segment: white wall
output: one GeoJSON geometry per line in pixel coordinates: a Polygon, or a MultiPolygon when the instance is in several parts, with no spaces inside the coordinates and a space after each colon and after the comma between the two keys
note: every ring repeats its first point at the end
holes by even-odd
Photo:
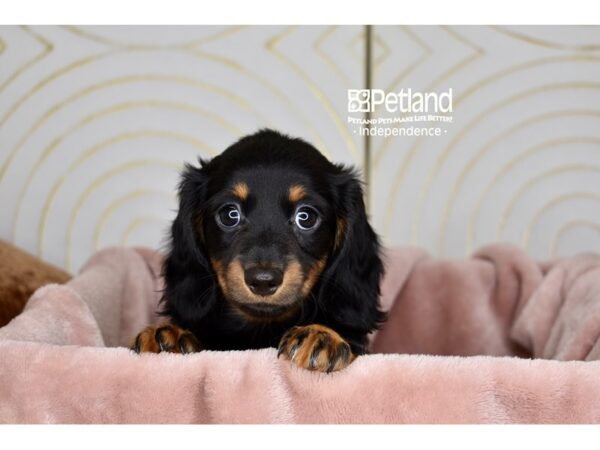
{"type": "MultiPolygon", "coordinates": [[[[346,89],[364,87],[366,27],[0,27],[0,237],[74,272],[98,248],[115,244],[160,246],[176,206],[174,195],[178,168],[186,161],[218,153],[241,135],[266,125],[308,139],[333,160],[362,166],[365,159],[364,141],[348,128],[346,89]]],[[[388,245],[410,243],[421,245],[440,255],[462,255],[487,242],[501,239],[518,243],[540,258],[600,248],[600,27],[379,27],[373,27],[372,87],[441,90],[452,86],[455,99],[454,122],[442,138],[372,140],[370,157],[371,209],[374,224],[388,245]]]]}
{"type": "Polygon", "coordinates": [[[375,138],[372,144],[373,210],[377,227],[393,243],[410,242],[427,248],[437,254],[461,256],[491,241],[510,241],[525,247],[534,257],[543,258],[589,250],[600,251],[600,27],[376,27],[382,61],[374,71],[374,86],[390,89],[405,86],[423,90],[453,89],[454,103],[453,123],[447,127],[448,133],[438,138],[375,138]]]}

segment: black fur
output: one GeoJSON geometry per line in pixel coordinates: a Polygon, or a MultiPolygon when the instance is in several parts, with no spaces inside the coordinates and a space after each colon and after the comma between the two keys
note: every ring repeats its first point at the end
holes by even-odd
{"type": "MultiPolygon", "coordinates": [[[[185,166],[179,189],[179,210],[171,230],[171,248],[164,265],[165,288],[163,314],[170,317],[174,324],[191,331],[206,349],[237,349],[277,347],[282,334],[294,325],[320,324],[335,329],[349,344],[357,356],[366,352],[368,333],[376,329],[385,318],[379,307],[379,285],[383,270],[378,239],[367,220],[361,184],[353,170],[344,166],[332,164],[308,143],[268,130],[262,130],[237,142],[211,161],[200,161],[201,167],[185,166]],[[307,239],[319,240],[303,246],[296,243],[286,243],[298,254],[298,258],[313,261],[319,256],[310,254],[313,248],[326,248],[326,265],[314,287],[292,315],[280,320],[247,320],[225,299],[210,260],[216,250],[227,251],[215,236],[213,215],[217,198],[237,173],[250,177],[269,169],[272,192],[288,179],[300,180],[324,200],[322,232],[307,239]],[[336,228],[334,218],[341,218],[346,225],[341,245],[334,246],[336,228]]],[[[261,236],[256,229],[251,240],[255,243],[264,235],[276,242],[286,228],[268,228],[261,236]]],[[[240,235],[227,237],[243,247],[243,230],[240,235]]],[[[277,204],[278,198],[272,198],[270,203],[277,204]]]]}

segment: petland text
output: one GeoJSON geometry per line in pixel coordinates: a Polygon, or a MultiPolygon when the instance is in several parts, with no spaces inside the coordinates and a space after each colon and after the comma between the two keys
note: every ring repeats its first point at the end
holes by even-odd
{"type": "Polygon", "coordinates": [[[389,113],[453,113],[453,95],[452,88],[440,93],[434,92],[424,92],[414,91],[410,88],[407,89],[402,89],[398,92],[391,92],[387,93],[381,89],[348,89],[348,112],[374,112],[379,107],[383,105],[389,113]]]}

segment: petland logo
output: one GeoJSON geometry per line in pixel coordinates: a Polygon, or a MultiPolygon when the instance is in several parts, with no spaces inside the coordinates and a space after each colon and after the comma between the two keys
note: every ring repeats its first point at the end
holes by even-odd
{"type": "Polygon", "coordinates": [[[402,113],[452,113],[453,109],[452,92],[451,88],[447,91],[442,93],[430,92],[423,93],[417,91],[413,92],[410,88],[406,90],[402,89],[398,92],[391,92],[386,94],[382,89],[348,89],[348,112],[374,112],[377,107],[383,105],[389,113],[401,112],[402,113]]]}
{"type": "Polygon", "coordinates": [[[380,89],[348,89],[348,113],[361,113],[358,117],[348,116],[348,124],[359,125],[360,129],[354,129],[353,132],[365,136],[440,136],[449,132],[439,124],[442,123],[451,123],[453,110],[453,93],[452,88],[442,92],[424,92],[414,91],[410,88],[388,93],[380,89]],[[435,123],[435,125],[424,126],[412,125],[416,123],[435,123]]]}

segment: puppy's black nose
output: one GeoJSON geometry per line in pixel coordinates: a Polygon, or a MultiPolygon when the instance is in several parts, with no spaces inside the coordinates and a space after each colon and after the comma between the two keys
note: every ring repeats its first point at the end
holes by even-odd
{"type": "Polygon", "coordinates": [[[258,267],[254,267],[245,271],[245,281],[252,292],[258,295],[265,296],[273,294],[281,284],[283,279],[283,274],[280,270],[274,269],[267,269],[258,267]]]}

